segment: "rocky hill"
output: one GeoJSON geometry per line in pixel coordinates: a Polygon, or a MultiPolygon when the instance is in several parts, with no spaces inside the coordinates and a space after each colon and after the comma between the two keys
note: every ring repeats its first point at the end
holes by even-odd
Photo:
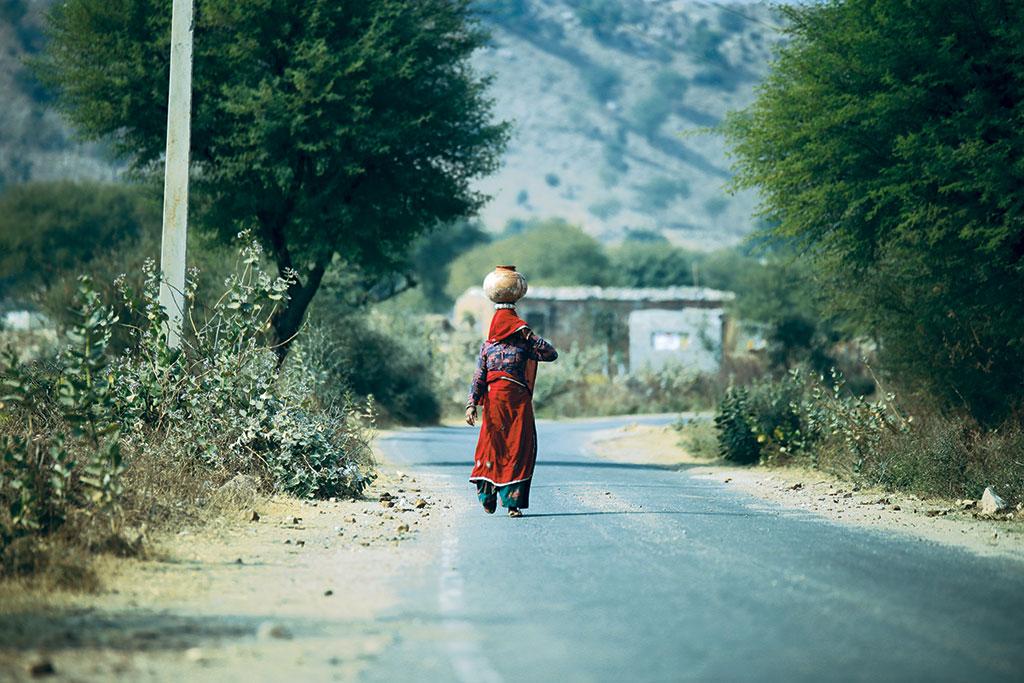
{"type": "Polygon", "coordinates": [[[112,179],[117,174],[118,164],[105,153],[101,145],[80,143],[74,139],[73,131],[50,106],[50,96],[33,77],[24,60],[40,51],[44,40],[44,14],[54,0],[0,0],[0,190],[7,185],[33,180],[72,178],[112,179]]]}
{"type": "MultiPolygon", "coordinates": [[[[498,116],[514,123],[514,134],[503,169],[479,186],[494,198],[482,214],[489,228],[500,231],[509,221],[561,216],[605,241],[617,241],[631,231],[655,231],[682,245],[709,248],[735,242],[751,230],[755,198],[748,193],[730,197],[723,188],[730,176],[723,141],[713,130],[727,111],[747,105],[765,72],[780,20],[766,5],[746,2],[721,3],[698,0],[476,0],[478,11],[493,36],[493,46],[476,55],[476,68],[493,76],[498,116]]],[[[42,48],[43,13],[55,0],[1,0],[0,7],[0,149],[0,185],[47,178],[70,177],[111,178],[119,168],[100,146],[78,144],[67,126],[49,106],[48,94],[34,81],[22,60],[42,48]]]]}
{"type": "Polygon", "coordinates": [[[492,228],[518,218],[561,216],[608,242],[620,239],[629,231],[657,231],[676,243],[707,248],[735,242],[750,231],[756,198],[749,193],[729,196],[723,187],[731,177],[723,139],[712,131],[727,111],[748,105],[765,73],[781,20],[766,5],[753,3],[726,4],[688,0],[494,0],[477,2],[493,37],[493,47],[477,55],[477,67],[495,77],[494,93],[500,115],[515,123],[515,134],[502,170],[481,185],[494,199],[483,214],[492,228]]]}

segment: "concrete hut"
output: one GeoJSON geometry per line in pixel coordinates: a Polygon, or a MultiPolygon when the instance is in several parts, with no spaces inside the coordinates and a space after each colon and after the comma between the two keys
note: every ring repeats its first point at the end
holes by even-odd
{"type": "MultiPolygon", "coordinates": [[[[623,370],[660,369],[672,363],[702,372],[714,372],[719,368],[727,335],[728,320],[723,307],[736,296],[731,292],[695,287],[648,288],[609,288],[584,286],[558,287],[531,286],[525,298],[518,303],[517,311],[541,335],[555,341],[563,349],[574,343],[584,346],[602,345],[607,349],[614,365],[623,370]]],[[[494,307],[480,288],[470,288],[456,300],[453,316],[456,325],[469,325],[485,333],[494,307]]]]}

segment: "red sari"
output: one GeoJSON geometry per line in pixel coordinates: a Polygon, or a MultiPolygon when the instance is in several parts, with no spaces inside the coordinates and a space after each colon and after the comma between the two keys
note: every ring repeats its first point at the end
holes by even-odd
{"type": "Polygon", "coordinates": [[[483,408],[480,431],[470,481],[476,482],[485,508],[498,494],[506,507],[526,508],[529,504],[529,491],[537,456],[537,437],[532,401],[532,390],[538,361],[554,360],[558,355],[548,342],[538,337],[517,334],[527,326],[511,309],[500,309],[495,313],[487,341],[483,346],[470,398],[470,404],[482,403],[483,408]]]}

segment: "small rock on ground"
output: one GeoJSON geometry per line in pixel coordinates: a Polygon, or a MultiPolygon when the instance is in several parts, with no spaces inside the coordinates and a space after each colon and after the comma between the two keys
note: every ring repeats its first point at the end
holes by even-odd
{"type": "Polygon", "coordinates": [[[48,676],[56,674],[56,670],[52,662],[48,658],[42,657],[31,661],[27,668],[29,675],[34,678],[48,676]]]}
{"type": "Polygon", "coordinates": [[[271,622],[265,622],[259,626],[257,633],[257,637],[262,640],[277,639],[292,639],[292,633],[282,624],[271,622]]]}
{"type": "Polygon", "coordinates": [[[1003,499],[996,494],[991,487],[986,487],[982,496],[980,503],[980,509],[983,514],[995,514],[1006,509],[1007,505],[1003,499]]]}

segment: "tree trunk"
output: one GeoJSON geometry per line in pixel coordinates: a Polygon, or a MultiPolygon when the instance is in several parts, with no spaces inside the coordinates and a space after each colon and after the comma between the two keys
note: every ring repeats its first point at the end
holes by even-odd
{"type": "Polygon", "coordinates": [[[307,309],[319,287],[326,269],[326,262],[317,262],[313,268],[301,279],[294,283],[288,290],[289,299],[285,305],[274,318],[272,322],[275,334],[275,350],[277,354],[279,366],[284,362],[291,344],[301,327],[307,309]]]}

